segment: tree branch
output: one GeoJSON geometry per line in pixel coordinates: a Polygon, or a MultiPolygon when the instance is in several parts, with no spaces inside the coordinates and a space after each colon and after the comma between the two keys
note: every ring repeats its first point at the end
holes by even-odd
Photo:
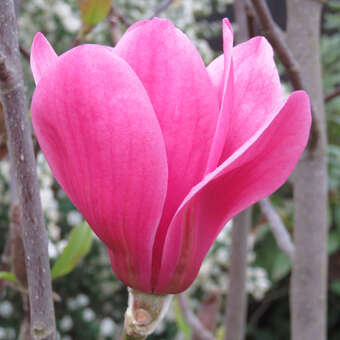
{"type": "Polygon", "coordinates": [[[115,6],[113,5],[112,5],[108,15],[107,18],[110,28],[110,34],[113,47],[114,46],[117,44],[121,36],[121,33],[119,25],[120,21],[119,16],[119,14],[115,6]]]}
{"type": "Polygon", "coordinates": [[[154,17],[158,16],[162,12],[164,11],[172,4],[173,0],[163,0],[163,2],[156,8],[154,12],[148,19],[150,20],[154,17]]]}
{"type": "Polygon", "coordinates": [[[230,256],[229,285],[226,309],[225,324],[228,330],[225,334],[224,340],[241,340],[245,338],[246,328],[247,303],[246,280],[247,264],[248,236],[251,224],[251,217],[252,207],[250,207],[237,215],[233,220],[232,232],[231,237],[232,238],[230,256]]]}
{"type": "MultiPolygon", "coordinates": [[[[299,64],[286,43],[276,24],[273,20],[265,0],[251,0],[258,17],[263,33],[267,38],[276,52],[278,57],[286,69],[289,78],[292,85],[295,90],[304,90],[308,93],[307,88],[302,78],[299,64]]],[[[316,118],[315,110],[312,104],[312,113],[313,119],[310,138],[308,148],[314,149],[317,143],[321,133],[321,129],[316,118]]]]}
{"type": "Polygon", "coordinates": [[[31,332],[34,339],[47,339],[54,340],[56,335],[48,252],[47,246],[48,242],[47,235],[44,224],[38,187],[30,128],[28,119],[26,101],[20,61],[17,31],[13,0],[0,1],[0,99],[3,105],[8,141],[8,147],[11,169],[15,183],[16,192],[21,207],[23,227],[23,238],[30,300],[31,332]]]}
{"type": "Polygon", "coordinates": [[[290,259],[293,263],[295,249],[289,233],[288,232],[283,222],[268,198],[265,198],[259,202],[259,204],[263,213],[266,217],[268,219],[270,228],[274,236],[279,247],[290,259]]]}
{"type": "Polygon", "coordinates": [[[322,84],[322,77],[320,51],[320,30],[322,14],[322,2],[310,0],[287,0],[287,42],[291,50],[301,67],[301,75],[307,87],[312,104],[315,109],[313,118],[318,127],[319,137],[314,148],[305,150],[294,172],[294,234],[295,254],[291,277],[290,292],[291,324],[291,340],[327,340],[327,334],[327,246],[328,228],[327,217],[328,207],[327,203],[328,197],[327,172],[327,141],[326,118],[324,108],[324,98],[322,84]]]}
{"type": "Polygon", "coordinates": [[[285,297],[287,297],[288,294],[287,287],[283,287],[283,288],[273,290],[268,294],[265,297],[261,302],[260,306],[257,308],[255,310],[250,317],[249,321],[249,325],[253,328],[257,328],[258,327],[258,323],[263,315],[270,307],[272,303],[273,302],[278,299],[285,297]]]}
{"type": "Polygon", "coordinates": [[[194,332],[200,334],[200,338],[203,340],[216,340],[216,338],[203,326],[199,320],[190,309],[189,306],[188,301],[184,293],[182,293],[178,295],[178,299],[181,310],[183,314],[184,318],[194,332]]]}
{"type": "Polygon", "coordinates": [[[332,92],[325,96],[324,101],[327,102],[340,95],[340,88],[335,89],[333,92],[332,92]]]}
{"type": "Polygon", "coordinates": [[[113,4],[112,3],[111,10],[119,21],[124,25],[129,26],[133,24],[133,22],[127,18],[124,14],[119,11],[117,7],[113,4]]]}
{"type": "Polygon", "coordinates": [[[30,60],[30,53],[24,46],[20,44],[19,47],[20,52],[23,57],[29,62],[30,60]]]}

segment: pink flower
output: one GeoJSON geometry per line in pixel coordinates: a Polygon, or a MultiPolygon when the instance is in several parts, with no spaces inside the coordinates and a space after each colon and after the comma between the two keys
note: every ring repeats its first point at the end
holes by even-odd
{"type": "Polygon", "coordinates": [[[84,45],[74,48],[58,57],[42,34],[36,34],[32,47],[31,66],[37,86],[33,97],[31,111],[34,129],[43,152],[57,180],[95,232],[108,247],[113,269],[119,279],[129,286],[145,292],[164,293],[178,293],[186,289],[195,278],[205,255],[227,221],[247,207],[278,189],[292,172],[307,142],[311,121],[309,98],[303,91],[293,92],[285,103],[279,78],[273,58],[273,51],[264,37],[257,37],[233,48],[233,34],[228,19],[223,20],[224,56],[217,57],[206,69],[199,54],[187,37],[167,20],[156,18],[150,21],[139,22],[128,29],[115,48],[96,45],[84,45]]]}

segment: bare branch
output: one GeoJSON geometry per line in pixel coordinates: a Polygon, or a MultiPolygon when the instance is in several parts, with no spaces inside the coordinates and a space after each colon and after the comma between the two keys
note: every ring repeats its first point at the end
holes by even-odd
{"type": "Polygon", "coordinates": [[[301,75],[308,89],[311,101],[315,109],[313,118],[318,127],[319,136],[315,148],[305,150],[294,172],[294,234],[295,254],[290,283],[291,333],[291,340],[327,340],[327,262],[328,258],[327,253],[328,226],[327,219],[328,206],[327,163],[327,141],[326,118],[324,107],[324,100],[322,84],[322,72],[320,50],[320,28],[322,20],[322,2],[309,0],[287,0],[287,44],[301,66],[301,75]]]}
{"type": "MultiPolygon", "coordinates": [[[[251,0],[260,22],[263,33],[268,39],[276,52],[278,57],[286,69],[287,73],[292,85],[295,90],[303,90],[307,91],[307,87],[304,82],[301,75],[300,67],[298,63],[285,41],[277,26],[273,20],[265,0],[251,0]]],[[[310,149],[314,149],[321,134],[320,129],[322,129],[318,126],[314,108],[312,105],[312,113],[313,119],[309,144],[308,146],[310,149]]]]}
{"type": "Polygon", "coordinates": [[[173,0],[163,0],[163,2],[156,8],[154,12],[148,19],[150,20],[154,17],[158,16],[162,12],[164,11],[172,4],[173,0]]]}
{"type": "Polygon", "coordinates": [[[120,12],[118,8],[113,4],[112,3],[111,10],[117,19],[124,25],[129,26],[133,24],[133,22],[127,18],[124,14],[120,12]]]}
{"type": "MultiPolygon", "coordinates": [[[[216,329],[218,318],[220,308],[221,298],[215,291],[211,291],[203,298],[198,308],[197,315],[199,320],[204,327],[210,332],[214,333],[216,329]]],[[[192,337],[191,335],[191,340],[202,340],[200,333],[193,332],[192,337]]]]}
{"type": "Polygon", "coordinates": [[[216,340],[216,338],[203,326],[199,320],[190,309],[188,301],[186,295],[182,293],[178,295],[178,299],[181,310],[183,314],[184,318],[194,332],[200,334],[200,336],[201,340],[216,340]]]}
{"type": "Polygon", "coordinates": [[[261,303],[258,308],[255,309],[255,310],[250,317],[249,321],[249,325],[254,328],[258,328],[258,323],[267,310],[269,309],[273,302],[280,298],[287,297],[288,293],[287,287],[281,287],[283,288],[272,290],[270,291],[261,302],[261,303]]]}
{"type": "Polygon", "coordinates": [[[252,208],[250,207],[237,215],[233,220],[232,232],[231,239],[232,237],[230,256],[230,263],[229,284],[225,322],[227,331],[225,335],[224,340],[244,340],[246,327],[247,303],[246,281],[247,261],[247,250],[248,236],[251,224],[251,214],[252,208]]]}
{"type": "Polygon", "coordinates": [[[292,262],[294,258],[294,251],[295,253],[294,245],[288,232],[282,220],[278,214],[267,197],[259,202],[259,204],[263,213],[269,221],[269,225],[279,247],[290,259],[292,262]]]}
{"type": "Polygon", "coordinates": [[[117,44],[121,36],[120,23],[119,14],[117,11],[116,7],[112,5],[108,15],[107,18],[110,28],[110,34],[113,47],[114,46],[117,44]]]}
{"type": "Polygon", "coordinates": [[[340,95],[340,88],[335,89],[333,92],[332,92],[325,96],[324,101],[327,102],[340,95]]]}
{"type": "Polygon", "coordinates": [[[23,57],[29,62],[30,60],[30,53],[24,46],[20,44],[19,47],[20,52],[23,57]]]}
{"type": "Polygon", "coordinates": [[[16,192],[22,212],[23,232],[23,237],[30,301],[31,323],[31,331],[34,339],[47,339],[54,340],[56,336],[48,252],[47,246],[48,241],[43,219],[36,172],[30,128],[28,120],[25,94],[20,61],[17,31],[13,0],[0,1],[0,99],[3,105],[8,141],[8,147],[11,169],[15,183],[16,192]]]}

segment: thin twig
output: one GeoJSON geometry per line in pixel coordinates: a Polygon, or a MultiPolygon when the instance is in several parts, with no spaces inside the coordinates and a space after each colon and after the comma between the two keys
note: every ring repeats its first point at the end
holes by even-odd
{"type": "Polygon", "coordinates": [[[289,233],[288,232],[282,220],[278,214],[267,197],[259,202],[259,204],[263,213],[267,218],[269,222],[269,225],[279,247],[290,259],[292,261],[293,261],[295,249],[289,233]]]}
{"type": "MultiPolygon", "coordinates": [[[[267,38],[276,52],[278,57],[286,69],[289,78],[292,85],[295,90],[307,90],[301,75],[300,67],[293,54],[289,48],[277,26],[271,16],[268,6],[264,0],[251,0],[258,17],[263,33],[267,38]]],[[[318,126],[314,108],[312,106],[312,113],[313,119],[309,144],[308,146],[310,149],[314,149],[320,136],[320,127],[318,126]]]]}
{"type": "Polygon", "coordinates": [[[247,0],[245,9],[247,18],[247,24],[249,36],[250,39],[256,35],[256,15],[255,15],[253,7],[250,1],[251,0],[247,0]]]}
{"type": "Polygon", "coordinates": [[[271,306],[272,302],[276,300],[287,296],[288,294],[287,287],[283,287],[278,290],[274,290],[265,297],[262,301],[260,305],[252,314],[249,319],[249,325],[250,325],[254,328],[256,328],[260,319],[262,316],[268,309],[271,306]]]}
{"type": "Polygon", "coordinates": [[[324,101],[327,102],[338,96],[340,96],[340,88],[335,89],[333,92],[332,92],[325,96],[324,101]]]}
{"type": "Polygon", "coordinates": [[[23,238],[30,300],[31,330],[33,338],[55,340],[56,334],[49,262],[47,245],[48,241],[46,230],[44,224],[38,186],[31,134],[27,113],[27,107],[20,61],[18,40],[13,0],[0,1],[0,99],[3,105],[8,141],[10,164],[22,213],[23,231],[23,238]]]}
{"type": "Polygon", "coordinates": [[[110,34],[113,47],[114,46],[117,44],[121,36],[120,23],[120,22],[117,10],[116,10],[115,6],[112,5],[108,15],[107,18],[110,28],[110,34]]]}
{"type": "Polygon", "coordinates": [[[153,14],[147,19],[151,20],[154,17],[158,16],[160,14],[164,11],[172,4],[173,0],[164,0],[155,10],[153,14]]]}
{"type": "Polygon", "coordinates": [[[85,37],[85,33],[84,35],[81,31],[74,39],[71,44],[71,48],[75,47],[81,44],[83,41],[85,37]]]}
{"type": "Polygon", "coordinates": [[[200,334],[200,338],[203,340],[216,340],[216,338],[203,326],[199,320],[190,309],[188,301],[186,295],[182,293],[178,295],[178,297],[179,305],[183,314],[184,318],[189,325],[190,327],[195,333],[200,334]]]}
{"type": "Polygon", "coordinates": [[[117,7],[113,4],[112,3],[111,10],[119,21],[124,25],[129,26],[133,24],[133,22],[129,19],[122,13],[119,11],[117,7]]]}
{"type": "Polygon", "coordinates": [[[30,60],[30,54],[29,52],[23,45],[19,44],[19,50],[22,56],[29,62],[30,60]]]}

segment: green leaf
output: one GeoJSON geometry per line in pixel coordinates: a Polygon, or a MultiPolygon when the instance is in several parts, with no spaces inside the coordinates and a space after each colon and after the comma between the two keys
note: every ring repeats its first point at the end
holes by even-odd
{"type": "Polygon", "coordinates": [[[67,274],[72,271],[79,261],[90,251],[93,237],[92,232],[90,228],[86,222],[84,222],[72,230],[69,241],[59,258],[57,260],[52,269],[51,274],[52,279],[63,276],[67,274]]]}
{"type": "Polygon", "coordinates": [[[281,251],[276,254],[272,271],[272,278],[274,281],[278,281],[282,279],[290,272],[291,268],[291,264],[289,259],[287,255],[286,255],[281,251]]]}
{"type": "Polygon", "coordinates": [[[6,280],[11,282],[15,284],[16,282],[16,278],[14,274],[12,272],[0,271],[0,280],[6,280]]]}
{"type": "Polygon", "coordinates": [[[333,280],[330,286],[331,289],[335,294],[340,295],[340,280],[333,280]]]}
{"type": "Polygon", "coordinates": [[[216,334],[216,339],[219,340],[223,340],[225,337],[225,327],[226,326],[222,325],[217,329],[216,334]]]}
{"type": "Polygon", "coordinates": [[[340,5],[339,3],[335,1],[330,1],[332,2],[328,2],[328,6],[333,10],[335,11],[339,11],[340,9],[340,5]]]}
{"type": "Polygon", "coordinates": [[[81,17],[84,25],[86,26],[90,26],[90,27],[94,26],[99,22],[106,18],[109,12],[111,5],[111,0],[77,0],[81,13],[81,17]]]}
{"type": "Polygon", "coordinates": [[[271,232],[266,234],[262,241],[256,244],[255,250],[257,255],[255,260],[254,265],[264,268],[273,282],[277,282],[283,278],[290,272],[291,266],[289,259],[278,247],[275,238],[271,232]],[[270,254],[270,256],[267,255],[270,254]]]}
{"type": "Polygon", "coordinates": [[[186,340],[190,340],[191,336],[191,330],[189,326],[185,320],[181,312],[178,300],[178,298],[176,297],[173,302],[173,308],[175,316],[175,319],[178,327],[184,335],[184,337],[186,340]]]}
{"type": "Polygon", "coordinates": [[[328,254],[330,255],[336,252],[340,247],[340,236],[338,230],[333,230],[335,231],[331,231],[328,236],[328,254]]]}

